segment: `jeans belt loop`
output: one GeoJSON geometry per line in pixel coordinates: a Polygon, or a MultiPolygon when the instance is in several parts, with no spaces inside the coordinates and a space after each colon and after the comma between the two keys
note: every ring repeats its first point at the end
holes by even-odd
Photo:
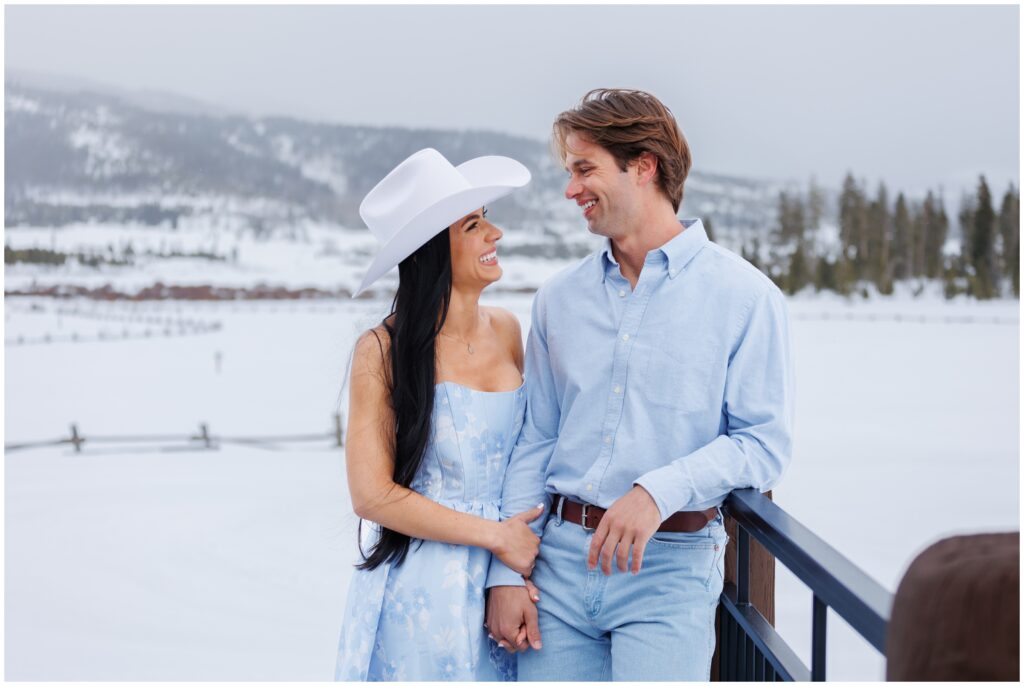
{"type": "Polygon", "coordinates": [[[563,516],[562,512],[565,500],[562,496],[556,496],[558,501],[555,513],[556,517],[555,526],[560,526],[563,522],[563,516]]]}

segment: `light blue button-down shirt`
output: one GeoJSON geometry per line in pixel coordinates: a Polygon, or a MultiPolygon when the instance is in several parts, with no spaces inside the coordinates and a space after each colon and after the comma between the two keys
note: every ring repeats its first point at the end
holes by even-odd
{"type": "MultiPolygon", "coordinates": [[[[635,289],[623,277],[608,242],[605,247],[549,280],[536,294],[526,352],[527,416],[504,480],[501,511],[503,519],[543,502],[549,507],[554,493],[607,508],[639,483],[653,498],[663,519],[680,510],[700,510],[721,504],[732,489],[752,487],[767,491],[778,481],[790,459],[794,389],[785,299],[771,280],[739,256],[709,241],[700,220],[683,220],[684,231],[661,247],[649,252],[635,289]]],[[[520,576],[493,557],[486,586],[523,584],[520,576]]],[[[545,517],[532,524],[540,535],[545,517]]]]}

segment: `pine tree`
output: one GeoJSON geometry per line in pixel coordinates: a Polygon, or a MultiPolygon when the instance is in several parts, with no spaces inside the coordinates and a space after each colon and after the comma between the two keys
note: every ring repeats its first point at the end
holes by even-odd
{"type": "Polygon", "coordinates": [[[907,279],[912,275],[913,253],[913,241],[911,221],[906,201],[904,195],[901,191],[897,197],[892,227],[892,271],[893,279],[899,281],[907,279]]]}
{"type": "Polygon", "coordinates": [[[930,250],[933,240],[932,232],[935,228],[937,218],[934,198],[930,189],[918,213],[918,223],[915,233],[915,276],[930,277],[929,268],[930,250]]]}
{"type": "Polygon", "coordinates": [[[848,173],[844,180],[839,202],[839,219],[842,262],[848,263],[843,269],[843,277],[849,277],[851,283],[862,276],[866,249],[866,204],[864,195],[851,173],[848,173]]]}
{"type": "Polygon", "coordinates": [[[973,196],[965,194],[961,198],[957,218],[960,231],[960,251],[958,256],[954,261],[954,268],[958,275],[969,277],[973,275],[973,266],[970,258],[974,227],[975,200],[973,196]]]}
{"type": "MultiPolygon", "coordinates": [[[[817,183],[816,179],[812,177],[808,185],[805,216],[806,220],[805,225],[806,233],[805,237],[804,250],[811,281],[819,291],[821,287],[819,263],[825,258],[819,256],[818,237],[821,232],[823,219],[827,210],[825,192],[817,183]]],[[[829,285],[830,289],[834,290],[834,285],[829,285]]]]}
{"type": "Polygon", "coordinates": [[[850,295],[856,281],[856,268],[853,262],[841,254],[837,259],[835,265],[835,273],[836,291],[843,295],[850,295]]]}
{"type": "Polygon", "coordinates": [[[781,190],[779,195],[778,210],[777,243],[789,246],[795,243],[801,243],[805,240],[807,224],[805,213],[804,203],[797,193],[791,194],[781,190]]]}
{"type": "Polygon", "coordinates": [[[888,194],[884,183],[880,183],[875,200],[871,203],[868,214],[869,218],[868,263],[867,275],[876,285],[881,293],[889,295],[892,291],[892,277],[890,260],[891,234],[891,227],[892,221],[887,203],[888,194]]]}
{"type": "Polygon", "coordinates": [[[944,201],[941,197],[935,199],[930,191],[925,201],[927,227],[925,231],[925,275],[929,278],[937,278],[943,276],[944,256],[944,249],[949,227],[949,221],[945,210],[944,201]],[[931,206],[931,212],[926,211],[931,206]]]}
{"type": "Polygon", "coordinates": [[[802,243],[798,243],[796,249],[790,256],[788,273],[786,280],[787,292],[792,295],[798,292],[808,284],[810,279],[810,275],[802,243]]]}
{"type": "Polygon", "coordinates": [[[815,274],[815,288],[817,292],[824,290],[830,290],[836,292],[840,292],[839,284],[837,283],[836,270],[836,263],[825,256],[818,260],[817,267],[815,274]]]}
{"type": "Polygon", "coordinates": [[[804,245],[806,233],[806,218],[804,204],[798,193],[791,193],[782,190],[779,194],[777,210],[777,224],[773,232],[770,253],[769,275],[780,288],[792,292],[793,282],[791,273],[794,268],[802,272],[796,276],[801,286],[806,284],[808,277],[806,258],[804,252],[804,245]]]}
{"type": "Polygon", "coordinates": [[[992,204],[991,194],[984,177],[980,176],[977,194],[977,204],[973,219],[973,230],[969,245],[971,261],[974,273],[974,286],[971,290],[975,296],[982,299],[993,298],[996,294],[995,282],[996,278],[994,242],[995,236],[995,214],[992,204]]]}
{"type": "Polygon", "coordinates": [[[915,202],[910,205],[910,218],[909,277],[914,278],[922,276],[924,272],[924,237],[926,229],[923,204],[915,202]]]}
{"type": "Polygon", "coordinates": [[[913,277],[925,278],[927,266],[927,252],[930,235],[936,220],[934,216],[935,212],[934,202],[929,191],[923,203],[915,204],[915,225],[913,233],[913,277]]]}
{"type": "Polygon", "coordinates": [[[961,292],[957,284],[958,276],[958,269],[951,263],[943,266],[942,274],[943,278],[944,292],[946,299],[951,299],[961,292]]]}
{"type": "Polygon", "coordinates": [[[1020,286],[1020,269],[1019,260],[1020,238],[1020,227],[1019,190],[1015,189],[1012,182],[1003,199],[999,216],[999,227],[1001,242],[1002,273],[1010,279],[1015,295],[1019,296],[1020,286]]]}
{"type": "Polygon", "coordinates": [[[823,190],[812,177],[808,187],[806,206],[806,226],[808,230],[812,235],[816,235],[820,229],[822,220],[826,211],[825,202],[825,195],[823,190]]]}

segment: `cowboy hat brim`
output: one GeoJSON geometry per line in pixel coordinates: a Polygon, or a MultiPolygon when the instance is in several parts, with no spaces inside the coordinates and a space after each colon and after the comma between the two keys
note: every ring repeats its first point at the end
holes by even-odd
{"type": "Polygon", "coordinates": [[[423,210],[396,231],[390,239],[381,245],[359,286],[351,297],[357,297],[376,281],[423,245],[458,219],[479,208],[509,194],[529,182],[531,173],[524,165],[510,158],[498,156],[485,156],[468,161],[456,168],[472,186],[448,196],[423,210]]]}

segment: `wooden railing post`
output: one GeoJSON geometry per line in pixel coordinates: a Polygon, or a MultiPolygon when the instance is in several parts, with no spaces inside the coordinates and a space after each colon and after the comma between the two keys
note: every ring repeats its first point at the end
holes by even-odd
{"type": "MultiPolygon", "coordinates": [[[[773,627],[775,616],[775,558],[762,547],[753,537],[749,537],[749,603],[756,608],[773,627]]],[[[738,529],[735,520],[727,516],[724,521],[729,538],[725,553],[724,566],[725,571],[724,578],[726,584],[730,583],[738,585],[737,572],[738,553],[737,549],[738,529]]],[[[712,661],[711,681],[719,681],[721,621],[721,607],[716,614],[716,646],[712,661]]],[[[772,500],[772,491],[764,493],[768,499],[772,500]]]]}

